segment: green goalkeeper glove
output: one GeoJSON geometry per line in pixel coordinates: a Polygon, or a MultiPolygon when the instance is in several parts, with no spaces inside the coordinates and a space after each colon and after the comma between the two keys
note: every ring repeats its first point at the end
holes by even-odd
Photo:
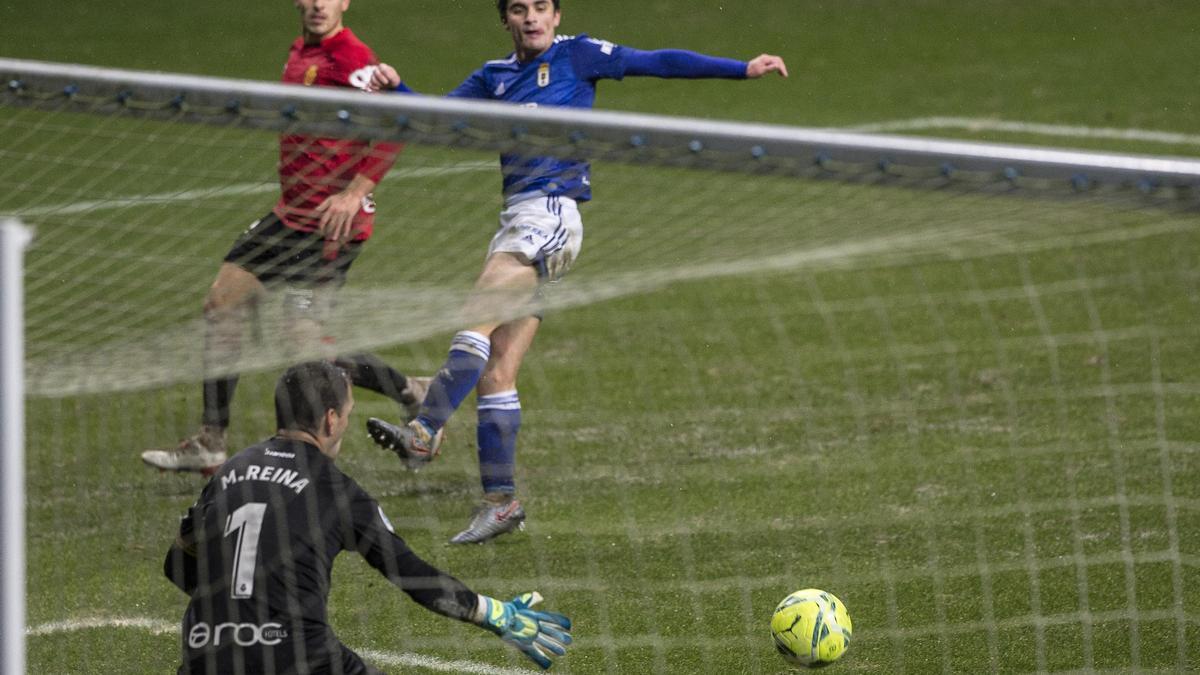
{"type": "Polygon", "coordinates": [[[572,638],[569,632],[571,625],[569,618],[557,613],[536,611],[529,609],[543,599],[536,591],[520,595],[505,603],[486,596],[480,596],[482,617],[478,622],[481,626],[495,633],[505,641],[513,645],[545,670],[553,665],[549,653],[559,656],[565,655],[566,645],[571,644],[572,638]]]}

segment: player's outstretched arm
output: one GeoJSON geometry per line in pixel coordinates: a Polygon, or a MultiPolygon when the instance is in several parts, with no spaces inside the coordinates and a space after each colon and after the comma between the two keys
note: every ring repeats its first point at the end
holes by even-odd
{"type": "Polygon", "coordinates": [[[768,54],[763,54],[749,61],[747,68],[746,75],[747,79],[757,79],[773,72],[778,72],[782,77],[787,78],[788,76],[786,65],[781,57],[768,54]]]}
{"type": "MultiPolygon", "coordinates": [[[[664,78],[700,79],[705,78],[740,79],[755,79],[776,71],[786,78],[788,73],[783,59],[775,55],[763,54],[756,57],[749,62],[703,54],[686,50],[668,49],[644,51],[626,47],[622,49],[624,66],[620,76],[648,76],[664,78]]],[[[583,58],[596,55],[584,52],[583,58]]],[[[605,63],[600,57],[596,57],[601,66],[605,63]]]]}
{"type": "Polygon", "coordinates": [[[566,652],[566,647],[572,643],[570,620],[562,614],[532,610],[531,607],[542,600],[542,596],[536,592],[522,594],[505,603],[481,594],[477,623],[500,636],[503,640],[513,645],[544,670],[552,666],[552,655],[563,656],[566,652]]]}

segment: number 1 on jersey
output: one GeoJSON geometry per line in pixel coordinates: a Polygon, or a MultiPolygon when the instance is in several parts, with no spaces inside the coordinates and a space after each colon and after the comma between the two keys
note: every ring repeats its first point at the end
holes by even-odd
{"type": "Polygon", "coordinates": [[[224,536],[237,533],[232,579],[233,583],[231,593],[233,599],[246,599],[251,597],[253,593],[258,544],[267,505],[263,503],[247,503],[236,510],[227,519],[224,536]]]}

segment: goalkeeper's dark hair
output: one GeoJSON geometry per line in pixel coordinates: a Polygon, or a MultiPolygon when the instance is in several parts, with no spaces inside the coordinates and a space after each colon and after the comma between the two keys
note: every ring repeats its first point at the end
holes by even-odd
{"type": "MultiPolygon", "coordinates": [[[[497,0],[497,5],[501,19],[505,20],[509,0],[497,0]]],[[[556,11],[560,11],[560,0],[553,0],[553,4],[556,11]]]]}
{"type": "Polygon", "coordinates": [[[328,361],[313,361],[292,366],[278,380],[274,394],[277,428],[302,431],[318,435],[326,412],[331,409],[341,411],[349,397],[351,384],[349,377],[345,371],[328,361]]]}

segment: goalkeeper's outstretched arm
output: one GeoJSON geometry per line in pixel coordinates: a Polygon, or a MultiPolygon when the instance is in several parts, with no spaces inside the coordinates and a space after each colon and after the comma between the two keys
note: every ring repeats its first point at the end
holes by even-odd
{"type": "Polygon", "coordinates": [[[518,649],[542,668],[550,668],[554,656],[563,656],[572,640],[570,633],[571,621],[562,614],[537,611],[530,609],[543,598],[537,592],[527,593],[505,602],[478,594],[454,577],[441,571],[421,558],[377,516],[378,510],[373,501],[362,500],[356,506],[355,548],[373,567],[420,604],[433,612],[484,627],[518,649]]]}

